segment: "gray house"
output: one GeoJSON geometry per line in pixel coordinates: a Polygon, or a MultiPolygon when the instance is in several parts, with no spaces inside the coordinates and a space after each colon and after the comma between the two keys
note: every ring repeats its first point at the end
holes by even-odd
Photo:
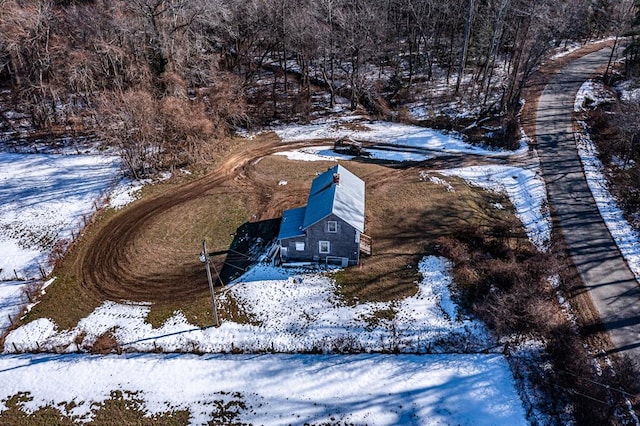
{"type": "Polygon", "coordinates": [[[280,250],[280,259],[285,263],[306,262],[336,263],[343,266],[359,264],[360,252],[371,254],[371,239],[364,234],[365,216],[365,185],[363,181],[341,165],[336,165],[316,177],[312,183],[306,206],[291,209],[284,212],[278,237],[278,243],[280,250]]]}

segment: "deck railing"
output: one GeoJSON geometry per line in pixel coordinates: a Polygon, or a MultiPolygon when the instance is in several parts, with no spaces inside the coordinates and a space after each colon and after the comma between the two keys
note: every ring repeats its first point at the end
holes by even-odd
{"type": "Polygon", "coordinates": [[[360,252],[363,254],[371,256],[372,254],[372,238],[369,236],[361,232],[360,237],[360,252]]]}

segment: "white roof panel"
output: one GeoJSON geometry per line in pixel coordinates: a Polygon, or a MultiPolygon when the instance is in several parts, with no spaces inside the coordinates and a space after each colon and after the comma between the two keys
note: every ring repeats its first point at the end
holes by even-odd
{"type": "Polygon", "coordinates": [[[315,178],[312,184],[304,217],[303,229],[307,228],[332,213],[351,225],[360,232],[364,232],[365,212],[365,184],[362,180],[341,165],[336,165],[315,178]],[[334,182],[334,175],[338,176],[338,183],[334,182]]]}

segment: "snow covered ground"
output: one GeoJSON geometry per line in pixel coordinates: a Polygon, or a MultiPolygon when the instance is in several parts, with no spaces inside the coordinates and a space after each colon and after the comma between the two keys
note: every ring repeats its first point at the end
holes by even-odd
{"type": "MultiPolygon", "coordinates": [[[[0,400],[27,390],[33,398],[22,407],[28,412],[48,404],[60,407],[62,402],[75,402],[68,414],[89,418],[91,405],[109,398],[110,390],[132,391],[143,401],[143,409],[150,414],[179,409],[191,410],[190,424],[202,424],[211,419],[217,401],[242,401],[245,408],[238,408],[236,421],[254,424],[354,423],[384,425],[409,424],[518,425],[527,422],[507,361],[499,354],[386,355],[382,354],[339,355],[182,355],[131,354],[101,357],[74,354],[56,355],[10,355],[6,353],[0,357],[0,400]]],[[[76,350],[78,337],[85,333],[82,344],[88,344],[102,333],[112,329],[124,350],[209,351],[251,350],[266,352],[271,351],[398,350],[402,352],[475,351],[486,348],[492,343],[481,323],[463,317],[450,297],[447,260],[431,256],[420,263],[423,279],[416,295],[395,304],[386,303],[362,304],[356,307],[345,306],[336,298],[330,277],[313,273],[298,273],[262,265],[251,270],[229,288],[259,325],[244,325],[227,322],[218,328],[199,329],[188,324],[180,313],[155,330],[145,323],[147,306],[106,303],[79,324],[74,330],[58,332],[49,320],[36,320],[10,333],[5,344],[7,350],[35,349],[36,341],[41,349],[76,350]],[[392,323],[368,324],[376,309],[396,309],[398,318],[392,323]]]]}
{"type": "Polygon", "coordinates": [[[615,88],[618,93],[620,94],[620,98],[624,101],[631,102],[631,101],[640,102],[640,88],[637,81],[634,82],[626,80],[617,84],[615,88]]]}
{"type": "MultiPolygon", "coordinates": [[[[9,328],[12,322],[16,320],[18,316],[24,307],[29,301],[26,293],[26,289],[30,282],[11,280],[9,281],[0,281],[0,333],[9,328]]],[[[37,285],[40,283],[36,281],[30,283],[37,285]]]]}
{"type": "MultiPolygon", "coordinates": [[[[291,151],[283,151],[275,154],[285,156],[290,160],[307,161],[328,161],[351,160],[355,158],[354,156],[335,152],[332,146],[328,145],[322,146],[307,147],[291,151]]],[[[432,153],[424,153],[401,151],[395,151],[367,148],[366,151],[371,159],[383,160],[401,162],[419,162],[437,157],[432,153]]]]}
{"type": "Polygon", "coordinates": [[[25,403],[24,410],[31,411],[48,404],[64,409],[61,402],[75,402],[69,413],[87,419],[93,402],[100,402],[108,398],[111,389],[139,392],[136,397],[144,400],[144,407],[150,414],[181,409],[190,409],[190,424],[206,424],[215,412],[217,402],[242,401],[245,407],[236,406],[236,424],[295,425],[309,424],[436,425],[450,424],[469,425],[525,425],[525,415],[506,361],[499,355],[324,355],[146,355],[115,356],[58,355],[21,355],[0,357],[0,400],[29,389],[34,400],[25,403]]]}
{"type": "MultiPolygon", "coordinates": [[[[362,121],[355,117],[350,117],[336,120],[328,120],[324,119],[305,125],[290,125],[278,127],[273,129],[279,137],[285,141],[295,141],[325,139],[336,139],[347,137],[357,140],[373,142],[382,142],[400,147],[417,148],[430,152],[421,153],[414,158],[410,155],[403,161],[419,161],[440,155],[465,153],[491,157],[503,157],[515,155],[521,155],[527,152],[528,148],[525,143],[516,151],[504,151],[484,148],[465,142],[461,135],[418,126],[378,121],[362,121]]],[[[374,150],[374,158],[387,159],[395,159],[384,156],[397,154],[389,151],[374,150]]]]}
{"type": "MultiPolygon", "coordinates": [[[[601,214],[611,234],[632,271],[640,281],[640,236],[629,224],[608,189],[606,180],[603,175],[603,166],[599,159],[597,149],[585,129],[586,125],[583,123],[583,131],[576,134],[578,150],[589,186],[601,214]]],[[[608,95],[600,84],[592,81],[587,81],[580,87],[573,109],[578,112],[582,110],[585,99],[590,99],[595,105],[608,95]]]]}
{"type": "Polygon", "coordinates": [[[520,219],[531,242],[541,251],[546,251],[551,239],[551,219],[549,211],[546,205],[546,187],[543,179],[539,172],[518,167],[506,166],[473,166],[464,168],[441,170],[437,172],[446,176],[457,176],[476,186],[480,187],[507,195],[514,207],[516,216],[520,219]]]}
{"type": "Polygon", "coordinates": [[[120,165],[119,159],[111,156],[85,155],[20,154],[0,152],[0,333],[5,330],[21,311],[28,300],[26,292],[30,286],[37,287],[43,273],[48,274],[51,268],[49,256],[59,241],[70,241],[73,234],[77,235],[84,222],[95,209],[96,205],[103,201],[116,182],[120,165]]]}
{"type": "Polygon", "coordinates": [[[91,347],[99,336],[111,331],[124,351],[152,351],[159,349],[169,352],[179,351],[216,352],[384,352],[435,353],[449,351],[481,351],[494,345],[481,323],[463,316],[451,299],[449,288],[451,280],[446,259],[428,256],[419,265],[423,277],[416,295],[395,303],[366,303],[350,306],[343,304],[335,294],[335,285],[330,276],[312,272],[293,271],[266,265],[257,265],[229,287],[228,292],[221,295],[223,301],[228,294],[233,295],[256,325],[227,322],[216,328],[201,329],[188,323],[182,313],[177,313],[160,328],[154,329],[145,320],[149,310],[149,306],[106,302],[71,330],[61,330],[49,319],[35,320],[11,332],[5,341],[5,352],[44,350],[58,352],[73,352],[91,347]],[[376,318],[376,313],[390,310],[396,311],[396,318],[392,321],[376,318]]]}
{"type": "Polygon", "coordinates": [[[49,273],[48,255],[57,241],[72,238],[72,232],[82,226],[83,217],[94,210],[94,203],[105,196],[106,192],[113,183],[120,166],[118,158],[93,155],[41,155],[0,153],[0,254],[0,279],[24,278],[28,279],[41,278],[40,269],[49,273]]]}

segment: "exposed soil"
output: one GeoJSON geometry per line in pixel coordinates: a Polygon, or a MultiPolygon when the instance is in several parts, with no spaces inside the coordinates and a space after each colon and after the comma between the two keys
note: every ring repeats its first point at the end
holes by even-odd
{"type": "MultiPolygon", "coordinates": [[[[199,212],[188,209],[190,201],[204,197],[212,197],[213,191],[227,185],[229,194],[255,194],[260,213],[252,219],[256,221],[271,219],[281,214],[281,204],[297,201],[288,199],[286,192],[280,191],[277,199],[261,198],[261,194],[269,193],[268,184],[248,178],[252,165],[257,159],[282,149],[281,142],[276,136],[263,140],[260,145],[247,145],[244,149],[228,158],[212,173],[198,180],[181,186],[170,192],[146,198],[115,215],[92,236],[85,251],[75,264],[83,287],[105,299],[156,302],[177,302],[190,299],[207,292],[208,286],[198,258],[198,246],[184,248],[171,245],[171,235],[180,232],[182,227],[198,220],[206,220],[199,212]],[[171,227],[165,240],[160,236],[145,239],[145,232],[152,227],[157,228],[161,225],[171,227]],[[156,223],[162,215],[164,224],[156,223]]],[[[214,265],[218,270],[222,269],[225,257],[213,256],[214,265]]],[[[287,149],[311,145],[307,142],[301,144],[287,143],[287,149]]]]}
{"type": "MultiPolygon", "coordinates": [[[[327,141],[284,143],[275,135],[261,136],[260,141],[247,143],[242,149],[231,155],[213,172],[199,179],[138,201],[107,219],[88,238],[84,250],[78,252],[73,268],[82,286],[90,293],[102,299],[139,301],[157,304],[189,301],[207,294],[208,286],[198,256],[202,234],[194,232],[194,222],[203,229],[212,226],[202,206],[237,203],[233,210],[240,215],[239,223],[245,222],[229,240],[229,244],[218,247],[208,247],[215,272],[219,272],[223,283],[227,282],[248,266],[254,253],[246,253],[250,248],[237,237],[263,227],[267,232],[267,239],[277,234],[277,224],[272,220],[280,217],[284,209],[304,204],[312,175],[309,168],[305,166],[305,175],[296,180],[304,183],[292,183],[282,190],[276,177],[267,175],[258,165],[261,160],[277,151],[295,149],[303,146],[326,145],[327,141]],[[175,243],[189,233],[193,244],[175,243]]],[[[352,162],[354,168],[367,182],[370,189],[375,190],[391,183],[417,179],[416,169],[459,166],[490,162],[502,163],[506,161],[477,158],[473,156],[454,156],[417,163],[387,163],[363,159],[362,163],[352,162]]],[[[398,246],[392,240],[403,236],[381,235],[378,248],[398,246]]],[[[416,217],[410,217],[408,212],[402,212],[403,222],[409,223],[424,220],[422,212],[416,212],[416,217]]],[[[387,213],[386,221],[398,211],[387,213]]],[[[327,166],[322,162],[317,165],[318,170],[327,166]]]]}

